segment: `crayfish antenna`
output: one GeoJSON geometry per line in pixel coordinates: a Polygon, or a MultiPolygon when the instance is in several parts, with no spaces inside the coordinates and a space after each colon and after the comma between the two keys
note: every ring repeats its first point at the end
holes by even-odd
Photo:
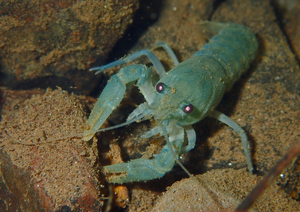
{"type": "MultiPolygon", "coordinates": [[[[30,146],[44,144],[50,143],[56,141],[73,138],[85,136],[86,133],[77,133],[79,134],[75,134],[52,139],[41,142],[33,143],[25,143],[16,141],[12,141],[15,143],[20,144],[27,146],[30,146]]],[[[105,128],[94,131],[87,131],[90,133],[94,133],[107,131],[122,127],[130,124],[134,122],[138,122],[146,120],[147,119],[142,119],[144,118],[144,114],[141,114],[132,119],[123,123],[110,127],[105,128]]]]}
{"type": "MultiPolygon", "coordinates": [[[[96,130],[97,131],[92,131],[93,133],[102,132],[103,132],[119,128],[130,124],[136,122],[140,122],[145,120],[147,120],[142,118],[144,118],[144,114],[141,114],[132,119],[120,124],[113,126],[102,129],[96,130]]],[[[85,134],[83,133],[82,133],[83,135],[85,134]]],[[[90,130],[89,133],[91,132],[90,130]]]]}

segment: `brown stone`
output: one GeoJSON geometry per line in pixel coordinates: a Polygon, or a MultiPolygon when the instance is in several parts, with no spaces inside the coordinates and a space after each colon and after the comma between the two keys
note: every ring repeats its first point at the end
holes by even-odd
{"type": "MultiPolygon", "coordinates": [[[[76,136],[71,136],[83,130],[85,126],[86,116],[79,98],[74,95],[70,95],[60,89],[53,91],[49,88],[45,94],[37,94],[26,100],[22,98],[17,99],[9,98],[3,100],[10,104],[10,108],[6,107],[2,113],[0,150],[1,170],[1,186],[0,196],[3,201],[0,205],[2,211],[37,211],[41,210],[45,211],[66,210],[99,211],[103,206],[103,202],[100,197],[100,184],[98,173],[99,167],[95,163],[97,156],[97,151],[85,142],[80,139],[80,135],[76,136]]],[[[20,94],[24,97],[24,91],[20,94]]]]}
{"type": "Polygon", "coordinates": [[[99,1],[95,0],[81,1],[77,1],[63,0],[58,2],[46,0],[39,1],[23,0],[15,1],[0,1],[0,62],[2,75],[0,82],[6,86],[12,88],[25,87],[29,88],[36,87],[40,87],[44,88],[51,87],[60,86],[67,90],[72,88],[85,94],[95,86],[96,81],[93,73],[88,73],[91,64],[97,60],[101,63],[105,60],[114,45],[122,35],[127,27],[132,21],[132,17],[138,6],[138,1],[134,0],[110,1],[99,1]]]}

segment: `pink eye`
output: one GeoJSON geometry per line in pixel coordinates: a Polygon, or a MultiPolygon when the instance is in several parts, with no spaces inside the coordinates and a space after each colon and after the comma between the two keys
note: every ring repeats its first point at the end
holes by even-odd
{"type": "Polygon", "coordinates": [[[165,87],[164,83],[158,83],[156,86],[156,90],[159,94],[160,93],[164,90],[164,85],[165,87]]]}
{"type": "Polygon", "coordinates": [[[186,113],[191,113],[192,112],[194,107],[193,106],[192,104],[187,104],[189,105],[184,106],[183,111],[186,113]]]}

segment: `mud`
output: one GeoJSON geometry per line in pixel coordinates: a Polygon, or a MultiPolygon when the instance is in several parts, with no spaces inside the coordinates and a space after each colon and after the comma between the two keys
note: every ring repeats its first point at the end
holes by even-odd
{"type": "MultiPolygon", "coordinates": [[[[246,130],[250,142],[252,157],[258,173],[250,177],[241,143],[240,137],[232,130],[215,120],[207,118],[194,126],[197,134],[197,145],[193,150],[182,156],[182,161],[188,170],[201,180],[185,179],[187,175],[177,166],[163,178],[147,182],[127,184],[130,198],[126,211],[191,211],[224,209],[229,207],[233,208],[240,202],[262,177],[285,153],[300,136],[299,80],[300,76],[299,67],[285,33],[278,23],[274,7],[266,0],[226,1],[216,5],[211,1],[204,1],[189,0],[183,1],[165,0],[160,6],[157,22],[148,28],[129,53],[145,48],[152,49],[157,41],[165,41],[170,44],[181,61],[189,57],[207,41],[207,37],[201,28],[200,21],[210,19],[214,21],[239,23],[248,27],[257,35],[260,47],[258,55],[248,72],[242,77],[224,97],[217,109],[230,117],[246,130]],[[202,202],[211,203],[206,207],[202,202]],[[222,205],[225,200],[229,202],[222,205]]],[[[98,145],[99,156],[96,150],[88,154],[91,150],[79,139],[71,144],[77,143],[79,150],[84,149],[83,159],[88,155],[94,155],[86,167],[96,164],[106,165],[110,163],[107,154],[110,141],[114,144],[119,144],[121,150],[111,156],[119,159],[120,153],[124,161],[134,158],[145,157],[150,157],[158,152],[162,145],[162,141],[155,139],[142,139],[138,137],[150,127],[151,123],[140,123],[100,135],[98,145]]],[[[259,211],[298,211],[299,205],[299,157],[282,174],[257,201],[253,209],[259,211]]],[[[7,116],[3,115],[2,122],[2,131],[9,132],[9,140],[5,134],[7,141],[11,144],[13,140],[31,142],[42,142],[44,137],[51,139],[60,134],[69,134],[82,132],[85,120],[85,114],[80,112],[68,122],[72,130],[62,130],[61,125],[67,119],[61,119],[62,114],[56,118],[59,124],[49,128],[57,133],[52,138],[47,126],[31,123],[31,132],[38,136],[33,136],[25,133],[30,129],[23,128],[25,114],[16,111],[12,114],[19,114],[18,121],[13,118],[7,121],[7,116]],[[16,136],[10,126],[16,126],[16,136]],[[75,123],[80,119],[80,125],[70,124],[75,123]]],[[[171,61],[162,50],[157,49],[153,50],[161,59],[167,70],[172,67],[171,61]]],[[[108,120],[112,124],[130,112],[122,104],[119,111],[108,120]]],[[[66,147],[60,143],[52,154],[60,156],[66,147]]],[[[30,158],[25,160],[17,159],[19,167],[30,164],[30,158]]],[[[107,188],[104,180],[97,175],[96,179],[107,188]]],[[[148,65],[150,61],[142,59],[137,61],[148,65]]],[[[0,148],[13,148],[18,145],[14,144],[9,147],[5,145],[0,148]]],[[[64,198],[56,197],[56,202],[63,202],[64,198]]],[[[113,211],[120,211],[121,207],[113,206],[113,211]]],[[[69,170],[71,165],[66,163],[64,170],[69,170]]],[[[92,170],[99,172],[99,167],[92,166],[92,170]]],[[[21,150],[35,147],[21,146],[21,150]]],[[[62,106],[72,111],[73,106],[62,106]]],[[[33,108],[30,113],[36,114],[33,108]]],[[[14,158],[12,150],[10,157],[14,158]]],[[[54,162],[59,157],[53,157],[54,162]]],[[[41,149],[48,148],[41,145],[41,149]]],[[[107,197],[109,193],[102,193],[107,197]]],[[[1,113],[6,113],[4,108],[1,113]]],[[[33,115],[30,120],[35,120],[33,115]]],[[[29,103],[34,103],[37,99],[29,103]]]]}

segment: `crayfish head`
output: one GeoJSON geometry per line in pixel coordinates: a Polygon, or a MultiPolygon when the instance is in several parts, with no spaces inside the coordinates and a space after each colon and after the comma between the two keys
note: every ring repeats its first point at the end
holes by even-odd
{"type": "Polygon", "coordinates": [[[180,126],[184,126],[193,124],[199,121],[198,117],[200,113],[198,109],[195,105],[193,101],[190,100],[189,96],[184,96],[181,92],[177,91],[175,87],[170,88],[165,84],[158,84],[156,85],[164,86],[164,92],[154,94],[153,102],[148,106],[151,110],[151,114],[158,123],[161,123],[165,121],[176,122],[180,126]]]}

